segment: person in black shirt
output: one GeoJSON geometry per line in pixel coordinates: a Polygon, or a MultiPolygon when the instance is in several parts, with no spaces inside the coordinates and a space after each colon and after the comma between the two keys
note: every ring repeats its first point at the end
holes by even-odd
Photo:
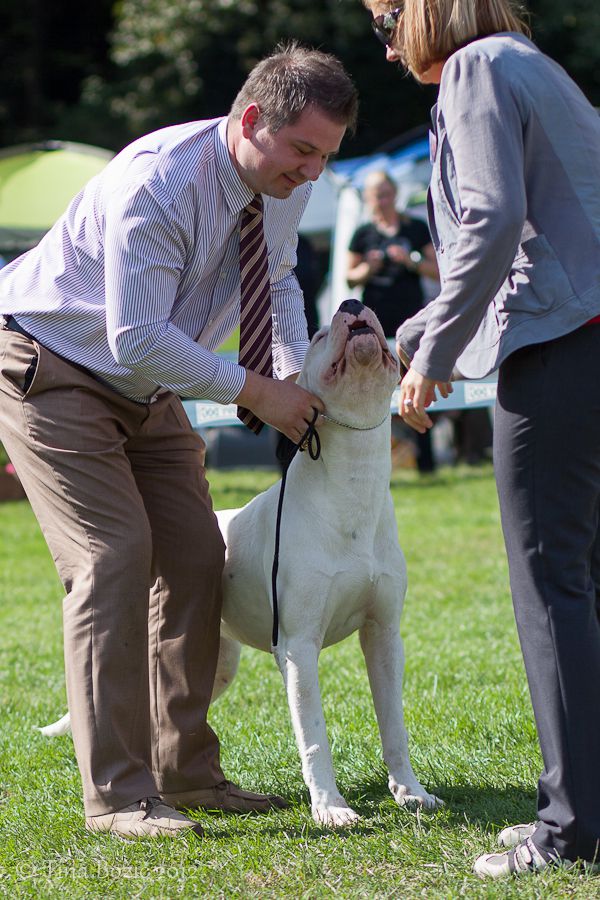
{"type": "Polygon", "coordinates": [[[319,328],[319,318],[317,306],[317,298],[321,280],[319,275],[318,256],[309,238],[299,233],[297,247],[297,263],[294,270],[304,296],[304,305],[309,338],[312,338],[319,328]]]}
{"type": "Polygon", "coordinates": [[[374,171],[367,176],[363,194],[364,201],[369,211],[370,221],[357,228],[350,242],[347,278],[349,287],[363,287],[362,301],[375,311],[387,337],[394,337],[398,326],[419,311],[425,303],[421,280],[423,276],[439,280],[438,269],[428,227],[423,221],[401,213],[396,209],[396,184],[386,172],[374,171]]]}
{"type": "MultiPolygon", "coordinates": [[[[399,212],[396,207],[396,184],[385,171],[373,171],[367,176],[362,197],[369,211],[370,221],[362,225],[355,231],[349,246],[347,280],[350,287],[363,287],[362,302],[375,311],[382,325],[386,337],[393,338],[399,325],[416,314],[426,302],[421,281],[422,276],[439,281],[439,273],[428,227],[423,221],[399,212]]],[[[417,436],[417,465],[420,472],[434,471],[434,463],[429,432],[417,436]]]]}

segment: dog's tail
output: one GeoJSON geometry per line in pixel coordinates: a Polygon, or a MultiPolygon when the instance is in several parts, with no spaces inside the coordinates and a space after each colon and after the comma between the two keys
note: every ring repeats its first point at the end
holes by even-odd
{"type": "Polygon", "coordinates": [[[41,734],[48,738],[60,736],[70,733],[71,729],[70,722],[70,714],[67,712],[62,718],[55,722],[46,726],[38,728],[41,734]]]}

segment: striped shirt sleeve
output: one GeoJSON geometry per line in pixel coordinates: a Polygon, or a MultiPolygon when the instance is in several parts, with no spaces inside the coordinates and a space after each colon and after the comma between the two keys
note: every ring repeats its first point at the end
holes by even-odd
{"type": "Polygon", "coordinates": [[[114,194],[107,205],[105,238],[106,316],[108,343],[116,361],[184,397],[198,396],[224,403],[232,402],[242,389],[245,378],[244,370],[205,349],[169,321],[189,249],[190,236],[183,218],[172,201],[166,206],[147,183],[131,187],[125,194],[114,194]]]}

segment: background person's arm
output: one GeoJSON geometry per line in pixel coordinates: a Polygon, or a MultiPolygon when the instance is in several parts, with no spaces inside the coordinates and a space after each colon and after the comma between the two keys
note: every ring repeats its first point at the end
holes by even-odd
{"type": "Polygon", "coordinates": [[[365,255],[351,251],[348,252],[348,265],[346,277],[347,282],[350,287],[364,286],[374,274],[376,274],[382,267],[384,256],[383,252],[378,250],[370,250],[365,255]]]}

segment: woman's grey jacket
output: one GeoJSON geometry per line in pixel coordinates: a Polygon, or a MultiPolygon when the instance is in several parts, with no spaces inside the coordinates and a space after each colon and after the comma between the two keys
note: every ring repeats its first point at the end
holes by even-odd
{"type": "Polygon", "coordinates": [[[463,375],[473,379],[490,373],[513,351],[525,345],[546,341],[569,333],[600,313],[600,117],[562,68],[539,51],[526,37],[505,32],[474,41],[451,56],[444,66],[437,106],[431,111],[435,131],[430,135],[433,169],[428,202],[430,227],[441,273],[441,293],[424,310],[401,326],[396,336],[418,373],[435,380],[448,381],[455,363],[463,375]]]}

